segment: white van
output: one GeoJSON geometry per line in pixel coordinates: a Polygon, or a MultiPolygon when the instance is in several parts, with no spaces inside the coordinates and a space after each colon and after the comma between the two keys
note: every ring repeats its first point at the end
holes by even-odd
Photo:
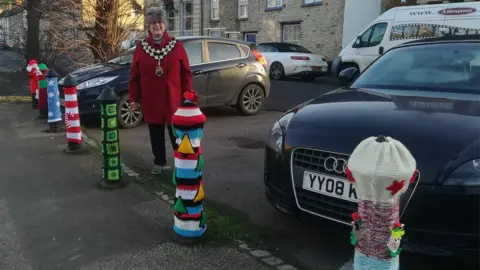
{"type": "Polygon", "coordinates": [[[463,35],[480,34],[480,2],[468,2],[464,3],[458,3],[399,7],[388,10],[371,23],[352,41],[342,50],[337,58],[335,58],[332,64],[332,73],[337,75],[344,69],[350,67],[357,67],[361,72],[386,51],[395,46],[410,41],[425,38],[429,38],[440,37],[450,35],[463,35]]]}

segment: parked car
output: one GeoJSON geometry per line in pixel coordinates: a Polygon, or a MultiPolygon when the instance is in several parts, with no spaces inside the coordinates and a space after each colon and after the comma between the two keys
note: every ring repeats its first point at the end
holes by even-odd
{"type": "Polygon", "coordinates": [[[298,45],[286,43],[262,43],[257,46],[258,51],[265,57],[268,63],[268,67],[270,78],[278,80],[284,77],[299,77],[306,81],[312,81],[316,78],[325,75],[328,70],[328,64],[325,57],[322,55],[314,54],[306,48],[298,45]]]}
{"type": "Polygon", "coordinates": [[[329,92],[287,111],[275,124],[266,143],[264,180],[266,197],[277,210],[288,215],[316,217],[342,225],[351,226],[351,214],[357,210],[356,188],[347,181],[345,171],[349,156],[361,141],[371,136],[386,135],[401,141],[410,151],[416,160],[420,173],[415,191],[413,184],[401,200],[401,221],[406,224],[407,232],[403,247],[409,251],[441,255],[452,255],[479,254],[480,200],[480,35],[426,40],[403,44],[385,53],[361,74],[353,67],[342,71],[340,78],[350,83],[346,87],[329,92]]]}
{"type": "MultiPolygon", "coordinates": [[[[179,39],[184,46],[188,55],[193,75],[193,85],[199,96],[198,106],[203,107],[235,106],[242,115],[254,115],[260,111],[270,91],[270,80],[267,73],[267,67],[265,59],[256,49],[254,44],[248,44],[242,41],[209,37],[180,37],[179,39]]],[[[110,85],[114,86],[116,92],[119,96],[119,125],[124,128],[133,128],[141,123],[144,114],[138,109],[134,110],[129,106],[128,91],[129,74],[134,48],[126,51],[118,57],[104,63],[85,67],[70,73],[78,82],[77,91],[80,115],[98,114],[100,110],[99,103],[96,99],[104,88],[110,85]]],[[[62,91],[64,78],[59,81],[61,96],[63,96],[62,91]]]]}

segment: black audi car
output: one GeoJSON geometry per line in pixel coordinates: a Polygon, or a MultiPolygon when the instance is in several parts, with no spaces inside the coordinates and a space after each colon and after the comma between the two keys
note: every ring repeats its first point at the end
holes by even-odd
{"type": "MultiPolygon", "coordinates": [[[[220,38],[199,36],[197,37],[182,37],[178,38],[184,46],[188,56],[193,75],[193,86],[199,95],[198,106],[206,107],[235,106],[242,115],[253,115],[259,112],[270,92],[270,81],[267,70],[267,63],[263,56],[256,49],[256,45],[242,41],[220,38]]],[[[119,113],[118,120],[121,127],[126,128],[132,128],[138,126],[143,118],[142,110],[130,108],[128,97],[128,85],[134,48],[124,52],[118,57],[104,63],[85,67],[74,71],[70,74],[78,81],[77,96],[79,107],[79,112],[81,116],[100,113],[100,105],[97,99],[103,89],[108,86],[113,86],[120,99],[118,103],[119,107],[119,113]]],[[[64,78],[59,81],[61,99],[63,95],[62,91],[64,78]]]]}
{"type": "Polygon", "coordinates": [[[387,52],[368,67],[361,75],[355,67],[343,71],[340,77],[348,86],[317,97],[286,112],[275,124],[270,133],[265,150],[265,165],[264,178],[266,197],[276,209],[287,215],[316,217],[346,226],[351,226],[351,214],[357,210],[356,188],[346,180],[345,168],[351,153],[361,141],[371,136],[386,135],[401,141],[415,157],[420,175],[401,201],[401,222],[405,224],[406,232],[403,248],[409,251],[433,255],[452,256],[470,254],[478,255],[480,251],[480,221],[480,40],[478,36],[420,41],[402,45],[387,52]]]}

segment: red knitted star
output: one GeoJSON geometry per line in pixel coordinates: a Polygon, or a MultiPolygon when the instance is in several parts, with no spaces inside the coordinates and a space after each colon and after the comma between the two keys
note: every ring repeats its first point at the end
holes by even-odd
{"type": "Polygon", "coordinates": [[[355,180],[351,172],[348,168],[348,166],[345,171],[347,178],[350,183],[355,183],[355,180]]]}
{"type": "Polygon", "coordinates": [[[395,195],[397,192],[403,188],[405,184],[405,180],[397,181],[399,180],[394,180],[392,184],[386,188],[387,190],[391,191],[391,195],[395,195]]]}

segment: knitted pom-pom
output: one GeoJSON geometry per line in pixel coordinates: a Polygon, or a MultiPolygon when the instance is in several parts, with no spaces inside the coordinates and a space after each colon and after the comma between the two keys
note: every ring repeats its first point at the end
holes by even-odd
{"type": "Polygon", "coordinates": [[[197,101],[198,97],[198,96],[195,91],[191,90],[190,91],[186,91],[183,96],[186,101],[195,102],[197,101]]]}

